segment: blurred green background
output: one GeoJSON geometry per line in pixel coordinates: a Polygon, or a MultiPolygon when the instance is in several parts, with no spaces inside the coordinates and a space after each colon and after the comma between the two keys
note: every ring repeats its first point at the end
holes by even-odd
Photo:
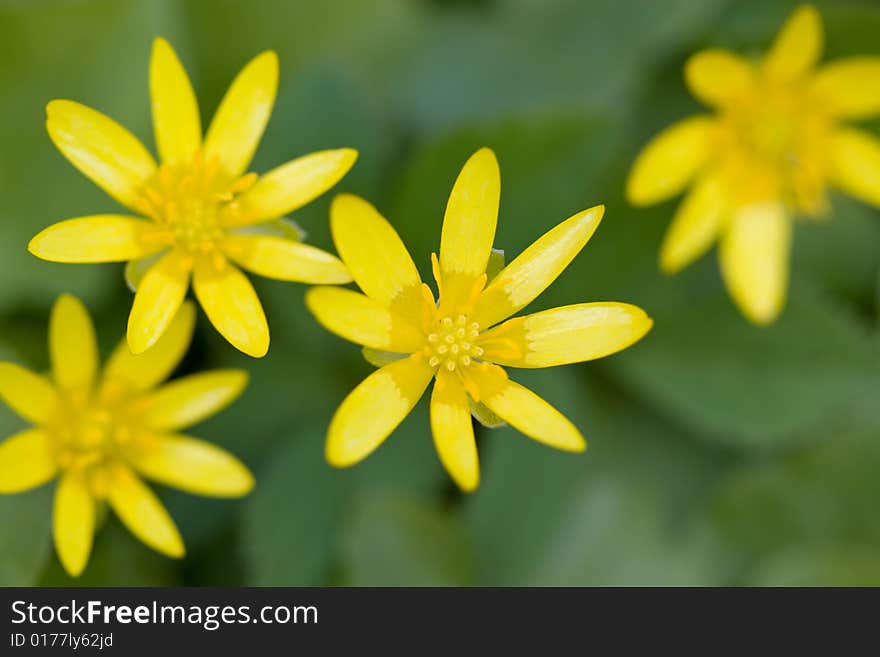
{"type": "MultiPolygon", "coordinates": [[[[626,171],[641,144],[668,123],[698,109],[683,85],[681,71],[687,55],[709,44],[759,53],[797,3],[761,0],[284,1],[280,0],[4,0],[0,10],[0,357],[45,369],[47,313],[56,295],[68,290],[83,299],[95,316],[105,354],[123,334],[131,299],[119,265],[58,265],[36,260],[24,248],[32,234],[59,219],[117,208],[54,149],[44,130],[44,103],[58,97],[82,101],[121,121],[152,147],[146,70],[153,36],[170,39],[192,76],[206,120],[235,73],[259,50],[274,48],[282,60],[279,100],[252,169],[260,172],[310,150],[347,146],[360,149],[360,160],[336,191],[353,191],[373,201],[398,229],[426,277],[430,251],[437,249],[445,200],[461,164],[480,145],[497,150],[503,187],[497,246],[512,255],[574,211],[602,202],[608,210],[592,242],[534,307],[613,299],[640,304],[657,322],[640,345],[600,362],[512,374],[564,411],[585,432],[591,448],[582,456],[553,452],[508,428],[478,433],[483,483],[470,497],[459,494],[439,465],[430,437],[425,399],[379,451],[358,467],[335,472],[323,461],[323,437],[332,411],[369,369],[357,348],[320,329],[303,308],[304,286],[257,280],[273,334],[269,357],[256,362],[236,352],[200,317],[196,338],[181,371],[234,365],[252,372],[250,388],[230,408],[190,433],[225,445],[252,466],[259,485],[245,501],[217,501],[160,489],[187,542],[189,556],[181,562],[168,561],[132,539],[111,516],[100,532],[89,567],[75,583],[64,575],[49,544],[51,485],[25,495],[0,497],[0,585],[26,585],[570,585],[880,584],[880,344],[878,338],[880,212],[835,196],[833,222],[798,225],[789,304],[777,326],[755,329],[735,311],[722,288],[714,252],[677,277],[664,278],[655,267],[659,242],[677,201],[648,210],[631,210],[621,198],[626,171]]],[[[825,20],[828,57],[880,52],[880,5],[876,2],[817,2],[825,20]]],[[[294,215],[313,243],[328,249],[328,195],[294,215]]],[[[6,408],[0,410],[0,437],[20,428],[6,408]]]]}

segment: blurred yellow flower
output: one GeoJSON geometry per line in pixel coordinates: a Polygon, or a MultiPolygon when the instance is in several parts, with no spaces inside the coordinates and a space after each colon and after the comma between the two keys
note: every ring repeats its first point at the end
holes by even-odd
{"type": "Polygon", "coordinates": [[[104,499],[133,534],[153,549],[172,557],[183,557],[185,547],[177,528],[156,495],[145,485],[140,476],[199,495],[234,498],[249,493],[254,480],[246,467],[225,450],[176,432],[218,412],[244,390],[248,375],[242,370],[218,370],[184,377],[157,388],[178,364],[189,345],[196,311],[192,303],[185,301],[157,345],[142,355],[133,356],[123,339],[101,373],[93,324],[80,300],[63,294],[53,307],[49,330],[51,380],[13,363],[0,363],[0,397],[16,414],[36,425],[0,442],[0,494],[18,493],[39,486],[57,477],[53,519],[55,546],[61,562],[70,575],[78,576],[87,564],[102,503],[104,499]]]}
{"type": "Polygon", "coordinates": [[[775,320],[784,305],[787,289],[793,215],[821,217],[828,212],[828,188],[833,186],[880,208],[880,142],[869,134],[840,124],[844,120],[858,120],[880,114],[880,57],[851,57],[817,68],[823,41],[821,18],[815,8],[803,5],[790,16],[767,54],[757,63],[725,50],[711,49],[696,53],[685,65],[685,78],[692,94],[716,113],[696,115],[672,125],[650,142],[639,155],[628,180],[627,197],[632,204],[643,206],[661,202],[690,187],[669,228],[660,251],[660,268],[668,273],[677,272],[705,252],[715,240],[719,240],[719,258],[725,285],[742,312],[755,323],[766,324],[775,320]]]}
{"type": "Polygon", "coordinates": [[[267,51],[254,58],[238,75],[224,97],[203,140],[198,105],[189,79],[171,46],[162,38],[154,41],[149,74],[155,139],[162,165],[158,165],[138,139],[115,121],[92,109],[68,100],[54,100],[47,105],[47,129],[54,143],[75,167],[136,215],[104,214],[70,219],[51,226],[34,237],[28,248],[37,257],[56,262],[128,262],[126,277],[136,294],[128,325],[128,341],[133,353],[141,353],[154,344],[168,327],[184,299],[191,277],[195,294],[215,328],[234,346],[253,357],[264,356],[269,346],[269,332],[262,306],[249,280],[238,267],[269,278],[310,283],[344,283],[352,280],[337,257],[300,242],[300,233],[282,217],[312,200],[337,183],[353,165],[358,153],[347,148],[317,152],[293,160],[259,177],[246,171],[265,128],[274,103],[279,75],[276,53],[267,51]]]}
{"type": "Polygon", "coordinates": [[[599,358],[624,349],[644,336],[653,323],[643,310],[624,303],[589,303],[561,307],[501,322],[533,301],[568,265],[596,230],[605,208],[600,206],[578,213],[546,233],[489,281],[486,274],[495,235],[500,195],[500,174],[494,152],[484,148],[473,155],[464,166],[449,197],[442,229],[439,258],[432,256],[433,273],[438,285],[439,301],[422,281],[408,251],[391,225],[368,202],[349,194],[335,198],[331,207],[331,229],[336,247],[363,294],[335,286],[310,288],[305,301],[320,323],[333,332],[365,347],[365,357],[381,367],[357,386],[341,404],[330,425],[326,447],[327,461],[338,468],[355,464],[375,450],[415,406],[433,377],[435,381],[430,406],[431,426],[438,455],[452,478],[464,491],[473,491],[479,483],[479,467],[471,414],[488,426],[508,423],[535,440],[563,450],[578,452],[587,447],[578,429],[546,401],[509,379],[501,365],[524,368],[548,367],[599,358]]]}

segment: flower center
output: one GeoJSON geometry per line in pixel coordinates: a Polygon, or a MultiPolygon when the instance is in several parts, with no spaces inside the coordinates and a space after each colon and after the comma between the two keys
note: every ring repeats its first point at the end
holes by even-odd
{"type": "Polygon", "coordinates": [[[452,373],[458,367],[465,367],[471,364],[473,358],[481,356],[484,351],[472,343],[479,335],[479,325],[475,322],[468,322],[467,315],[459,314],[455,316],[447,316],[435,322],[432,330],[428,336],[424,354],[428,357],[430,367],[443,367],[452,373]]]}

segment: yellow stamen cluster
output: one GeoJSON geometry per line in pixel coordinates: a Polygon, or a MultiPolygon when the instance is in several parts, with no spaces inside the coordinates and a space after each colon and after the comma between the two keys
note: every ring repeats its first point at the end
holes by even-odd
{"type": "Polygon", "coordinates": [[[473,358],[481,356],[483,352],[482,348],[472,343],[479,335],[479,324],[475,322],[468,322],[467,316],[459,313],[456,317],[447,316],[435,322],[433,329],[428,335],[425,354],[431,367],[443,367],[450,372],[455,371],[457,367],[465,367],[471,364],[473,358]]]}

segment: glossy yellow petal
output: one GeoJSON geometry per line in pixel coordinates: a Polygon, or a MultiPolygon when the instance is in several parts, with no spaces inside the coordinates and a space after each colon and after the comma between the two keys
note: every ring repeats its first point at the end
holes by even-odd
{"type": "Polygon", "coordinates": [[[422,318],[423,300],[420,275],[407,250],[397,233],[384,217],[368,202],[354,195],[344,194],[336,197],[331,206],[330,217],[333,239],[340,256],[357,284],[366,295],[391,309],[415,324],[419,324],[422,318]]]}
{"type": "Polygon", "coordinates": [[[829,148],[830,158],[829,176],[832,184],[863,201],[880,208],[880,140],[865,132],[854,129],[839,129],[832,135],[829,148]]]}
{"type": "Polygon", "coordinates": [[[55,476],[57,469],[48,432],[43,429],[27,429],[0,442],[0,493],[5,494],[22,492],[46,483],[55,476]]]}
{"type": "Polygon", "coordinates": [[[597,228],[604,213],[604,206],[597,206],[574,215],[546,233],[531,245],[500,272],[483,292],[474,307],[472,320],[485,328],[512,315],[532,301],[556,279],[585,245],[597,228]]]}
{"type": "Polygon", "coordinates": [[[487,364],[468,368],[466,375],[480,392],[480,401],[499,417],[524,434],[537,441],[562,450],[577,452],[586,450],[586,442],[575,426],[557,410],[530,390],[508,379],[503,369],[487,364]]]}
{"type": "Polygon", "coordinates": [[[167,254],[167,248],[161,251],[152,255],[127,262],[124,271],[124,278],[128,287],[131,292],[136,292],[147,272],[163,257],[167,254]]]}
{"type": "Polygon", "coordinates": [[[254,486],[254,479],[248,468],[229,452],[202,440],[180,435],[155,435],[148,438],[131,456],[132,465],[144,476],[160,483],[197,495],[217,497],[239,497],[248,494],[254,486]]]}
{"type": "Polygon", "coordinates": [[[633,205],[646,206],[666,200],[682,191],[704,165],[711,152],[716,125],[715,120],[707,116],[694,116],[674,124],[655,137],[639,154],[629,175],[626,192],[628,201],[633,205]]]}
{"type": "Polygon", "coordinates": [[[834,117],[849,119],[865,119],[880,114],[880,57],[872,56],[863,56],[839,60],[822,67],[817,73],[812,84],[814,94],[819,98],[824,110],[830,112],[834,117]]]}
{"type": "Polygon", "coordinates": [[[354,343],[378,349],[402,353],[419,351],[426,343],[426,337],[422,332],[378,302],[360,293],[344,288],[326,286],[311,288],[306,295],[306,305],[321,325],[330,331],[354,343]]]}
{"type": "Polygon", "coordinates": [[[183,541],[176,526],[159,499],[155,495],[138,477],[127,468],[120,466],[113,470],[109,493],[109,502],[114,511],[126,527],[139,539],[150,547],[170,557],[181,558],[185,553],[183,541]]]}
{"type": "Polygon", "coordinates": [[[369,376],[348,395],[334,415],[329,428],[325,452],[328,463],[336,467],[346,467],[361,461],[378,447],[406,417],[421,397],[434,373],[422,357],[417,355],[393,363],[381,368],[369,376]]]}
{"type": "Polygon", "coordinates": [[[233,179],[246,171],[255,152],[269,119],[275,99],[278,83],[278,58],[274,52],[268,51],[262,53],[249,62],[238,75],[229,88],[213,118],[205,138],[204,148],[207,159],[217,157],[227,175],[233,179]]]}
{"type": "Polygon", "coordinates": [[[479,483],[479,463],[471,416],[471,410],[465,390],[456,376],[443,370],[439,374],[433,390],[430,407],[431,426],[435,447],[443,465],[457,485],[467,493],[476,489],[479,483]]]}
{"type": "Polygon", "coordinates": [[[242,370],[213,370],[177,379],[142,398],[136,404],[134,411],[141,417],[144,424],[154,429],[175,430],[190,426],[215,414],[227,406],[242,393],[248,382],[248,373],[242,370]]]}
{"type": "Polygon", "coordinates": [[[357,151],[348,148],[316,152],[298,158],[276,168],[259,178],[253,186],[238,197],[241,212],[236,217],[240,217],[239,225],[279,218],[305,205],[330,189],[351,169],[357,158],[357,151]]]}
{"type": "Polygon", "coordinates": [[[267,354],[269,343],[269,331],[263,308],[252,285],[245,275],[235,266],[225,261],[219,263],[215,260],[206,258],[198,261],[194,272],[193,287],[197,298],[209,319],[218,332],[235,347],[250,356],[259,358],[267,354]]]}
{"type": "Polygon", "coordinates": [[[755,71],[753,65],[742,56],[725,50],[711,49],[698,52],[689,58],[685,66],[685,80],[692,94],[703,103],[715,107],[728,105],[737,101],[754,88],[755,82],[755,71]]]}
{"type": "Polygon", "coordinates": [[[127,340],[133,354],[142,354],[159,340],[177,314],[187,292],[192,264],[191,257],[178,250],[169,252],[150,268],[143,278],[137,290],[127,326],[127,340]]]}
{"type": "Polygon", "coordinates": [[[96,521],[95,501],[86,483],[78,471],[72,471],[65,474],[59,481],[55,494],[53,516],[53,529],[54,541],[59,559],[67,573],[73,577],[79,577],[87,564],[92,547],[96,521]]]}
{"type": "Polygon", "coordinates": [[[280,280],[318,284],[344,284],[352,280],[345,266],[337,257],[313,246],[275,236],[229,234],[224,237],[220,247],[229,258],[245,269],[259,275],[280,280]]]}
{"type": "Polygon", "coordinates": [[[781,203],[767,203],[747,206],[740,209],[734,214],[720,244],[719,252],[722,274],[729,292],[743,313],[754,323],[762,325],[771,323],[776,319],[784,305],[788,282],[792,222],[781,203]]]}
{"type": "Polygon", "coordinates": [[[15,364],[6,362],[0,362],[0,398],[12,410],[21,417],[36,424],[46,424],[51,418],[57,406],[58,398],[54,387],[47,379],[25,368],[15,364]]]}
{"type": "Polygon", "coordinates": [[[765,74],[771,78],[781,80],[792,80],[810,71],[821,57],[823,46],[823,29],[820,15],[814,7],[804,4],[794,11],[780,31],[762,63],[765,74]]]}
{"type": "Polygon", "coordinates": [[[201,122],[196,98],[189,78],[174,50],[166,40],[160,37],[154,40],[150,64],[149,78],[154,130],[158,153],[163,163],[177,164],[190,163],[201,145],[201,122]]]}
{"type": "Polygon", "coordinates": [[[511,367],[530,368],[549,367],[601,358],[625,349],[643,337],[650,329],[653,323],[643,310],[630,304],[610,302],[598,302],[565,306],[511,319],[483,334],[475,341],[484,351],[482,359],[511,367]]]}
{"type": "Polygon", "coordinates": [[[678,272],[703,254],[717,239],[721,228],[725,210],[725,201],[721,186],[715,177],[706,177],[694,186],[679,207],[664,237],[660,252],[659,264],[663,273],[672,274],[678,272]]]}
{"type": "Polygon", "coordinates": [[[86,308],[79,299],[68,294],[63,294],[56,301],[51,312],[49,328],[49,346],[53,377],[58,386],[70,390],[80,390],[89,388],[94,382],[99,364],[98,346],[93,323],[86,308]]]}
{"type": "Polygon", "coordinates": [[[159,251],[167,246],[160,232],[160,228],[154,223],[123,215],[92,215],[58,222],[41,231],[29,242],[28,249],[35,256],[47,261],[71,263],[89,263],[120,262],[148,256],[159,251]]]}
{"type": "Polygon", "coordinates": [[[47,106],[47,130],[55,145],[73,165],[116,200],[127,207],[136,209],[142,186],[156,170],[156,163],[151,155],[135,136],[116,122],[97,111],[75,102],[64,100],[53,100],[47,106]]]}
{"type": "Polygon", "coordinates": [[[361,351],[365,360],[376,368],[380,368],[409,356],[411,354],[374,349],[369,347],[363,347],[361,351]]]}
{"type": "Polygon", "coordinates": [[[106,391],[117,386],[126,391],[142,391],[152,388],[167,378],[177,366],[184,356],[190,344],[195,323],[195,305],[189,301],[185,301],[165,331],[152,347],[139,355],[133,354],[126,339],[120,342],[111,356],[105,368],[103,378],[106,391]]]}

